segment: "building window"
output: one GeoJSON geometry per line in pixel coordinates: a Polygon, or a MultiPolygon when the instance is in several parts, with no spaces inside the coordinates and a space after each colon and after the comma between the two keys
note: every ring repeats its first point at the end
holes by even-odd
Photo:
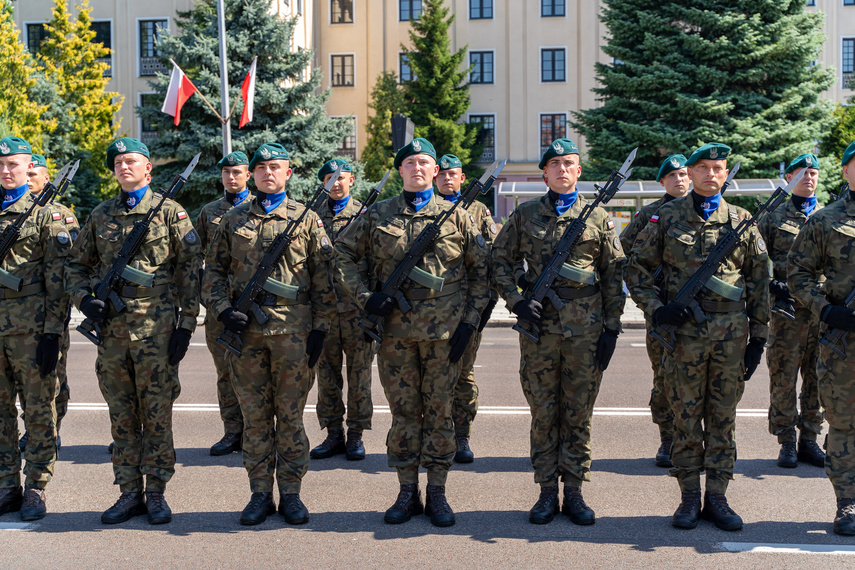
{"type": "Polygon", "coordinates": [[[404,83],[412,81],[416,78],[412,71],[409,62],[409,58],[408,54],[403,53],[399,55],[399,82],[404,83]]]}
{"type": "Polygon", "coordinates": [[[350,116],[349,120],[351,128],[350,133],[342,139],[339,146],[336,150],[336,155],[350,159],[355,161],[357,158],[357,140],[356,117],[350,116]]]}
{"type": "Polygon", "coordinates": [[[844,6],[850,6],[855,5],[855,0],[844,0],[844,6]]]}
{"type": "Polygon", "coordinates": [[[814,0],[807,0],[806,5],[809,6],[816,6],[816,1],[814,0]]]}
{"type": "Polygon", "coordinates": [[[493,19],[493,0],[470,0],[470,6],[469,15],[470,19],[493,19]]]}
{"type": "Polygon", "coordinates": [[[469,115],[469,122],[475,124],[480,124],[482,128],[479,134],[478,143],[483,145],[483,150],[480,159],[475,162],[488,163],[492,163],[495,159],[495,115],[469,115]]]}
{"type": "MultiPolygon", "coordinates": [[[[149,144],[157,138],[158,129],[162,127],[158,122],[154,121],[148,122],[140,116],[140,139],[144,144],[149,144]]],[[[140,107],[154,109],[159,112],[152,116],[158,117],[162,115],[159,113],[162,103],[162,99],[155,93],[141,93],[139,97],[140,107]]]]}
{"type": "Polygon", "coordinates": [[[493,84],[494,80],[493,71],[494,63],[493,59],[494,55],[492,51],[472,51],[470,54],[470,65],[473,66],[470,75],[470,83],[475,84],[493,84]]]}
{"type": "Polygon", "coordinates": [[[36,24],[27,24],[26,28],[27,30],[27,46],[30,53],[34,56],[39,53],[42,45],[46,37],[45,23],[38,23],[36,24]]]}
{"type": "Polygon", "coordinates": [[[565,0],[541,0],[541,17],[561,17],[565,16],[565,0]]]}
{"type": "Polygon", "coordinates": [[[331,55],[331,84],[333,87],[354,86],[354,55],[331,55]]]}
{"type": "Polygon", "coordinates": [[[409,21],[410,19],[417,20],[419,19],[422,11],[422,0],[399,0],[399,21],[409,21]]]}
{"type": "Polygon", "coordinates": [[[166,29],[168,25],[168,21],[164,19],[158,20],[139,20],[139,34],[140,42],[139,51],[140,55],[139,66],[139,76],[153,76],[157,73],[168,73],[168,68],[159,59],[159,52],[155,46],[161,29],[166,29]]]}
{"type": "Polygon", "coordinates": [[[353,0],[331,0],[331,24],[350,24],[354,23],[353,12],[353,0]]]}
{"type": "Polygon", "coordinates": [[[566,77],[565,60],[565,48],[550,48],[541,50],[541,82],[564,82],[566,77]]]}
{"type": "Polygon", "coordinates": [[[855,85],[855,81],[853,81],[853,75],[855,75],[855,38],[844,38],[842,41],[841,66],[842,70],[842,89],[852,89],[855,85]]]}
{"type": "Polygon", "coordinates": [[[555,139],[562,138],[567,136],[567,116],[564,112],[557,114],[542,114],[540,117],[540,154],[543,155],[555,139]]]}
{"type": "MultiPolygon", "coordinates": [[[[95,33],[94,43],[100,43],[106,48],[112,50],[112,38],[111,21],[96,21],[91,23],[91,28],[95,33]]],[[[109,67],[105,70],[103,75],[106,77],[112,77],[112,54],[97,59],[97,61],[106,63],[109,67]]]]}

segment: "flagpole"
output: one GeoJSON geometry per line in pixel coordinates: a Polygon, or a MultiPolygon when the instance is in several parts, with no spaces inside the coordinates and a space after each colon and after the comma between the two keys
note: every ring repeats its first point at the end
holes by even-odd
{"type": "Polygon", "coordinates": [[[223,142],[223,156],[229,155],[232,151],[230,121],[227,64],[226,41],[226,37],[224,13],[224,0],[217,0],[217,12],[218,16],[220,71],[221,79],[221,100],[222,116],[226,118],[223,122],[222,132],[223,142]]]}

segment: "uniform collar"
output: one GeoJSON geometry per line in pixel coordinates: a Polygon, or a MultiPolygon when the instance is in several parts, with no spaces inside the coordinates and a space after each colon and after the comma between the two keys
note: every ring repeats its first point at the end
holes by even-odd
{"type": "Polygon", "coordinates": [[[3,197],[2,210],[4,211],[24,211],[29,204],[29,201],[26,197],[30,194],[28,188],[28,184],[23,184],[23,185],[11,190],[5,190],[3,197]],[[16,209],[12,208],[17,204],[22,204],[23,207],[16,209]],[[6,198],[12,198],[7,203],[6,198]]]}
{"type": "Polygon", "coordinates": [[[262,218],[275,217],[286,220],[289,219],[288,211],[296,209],[296,202],[286,196],[276,208],[268,213],[259,202],[257,195],[250,203],[250,212],[255,215],[262,218]]]}
{"type": "Polygon", "coordinates": [[[578,217],[587,202],[585,198],[582,194],[578,194],[575,202],[570,209],[560,216],[557,213],[554,204],[551,200],[547,191],[541,198],[538,213],[541,215],[548,217],[560,218],[561,219],[578,217]]]}
{"type": "Polygon", "coordinates": [[[117,215],[122,216],[132,214],[147,213],[151,207],[154,191],[146,191],[133,208],[126,210],[123,198],[123,192],[120,191],[118,195],[114,197],[108,205],[108,213],[115,216],[117,215]]]}
{"type": "Polygon", "coordinates": [[[416,217],[421,216],[428,216],[437,215],[442,210],[442,206],[438,202],[435,194],[432,195],[428,203],[417,212],[415,210],[406,200],[403,195],[403,193],[393,198],[396,211],[399,213],[416,217]]]}

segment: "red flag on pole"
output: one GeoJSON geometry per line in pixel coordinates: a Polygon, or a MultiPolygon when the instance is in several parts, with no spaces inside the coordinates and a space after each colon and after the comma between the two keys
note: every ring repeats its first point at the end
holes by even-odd
{"type": "Polygon", "coordinates": [[[189,80],[181,69],[173,62],[173,68],[165,99],[161,110],[164,113],[173,116],[175,125],[179,125],[181,109],[186,102],[197,90],[196,86],[189,80]]]}
{"type": "Polygon", "coordinates": [[[254,97],[256,78],[256,73],[257,55],[253,60],[247,75],[242,85],[242,98],[244,102],[244,106],[239,124],[239,128],[252,121],[253,115],[254,97]]]}

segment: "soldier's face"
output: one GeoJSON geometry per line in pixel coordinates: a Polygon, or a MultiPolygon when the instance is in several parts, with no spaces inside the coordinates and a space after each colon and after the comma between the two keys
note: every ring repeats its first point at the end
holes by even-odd
{"type": "MultiPolygon", "coordinates": [[[[354,182],[355,178],[352,173],[348,172],[342,171],[336,181],[331,188],[329,193],[330,199],[339,200],[350,194],[350,189],[354,182]]],[[[329,173],[324,178],[324,184],[326,185],[334,173],[329,173]]]]}
{"type": "Polygon", "coordinates": [[[726,160],[701,159],[689,168],[689,173],[693,186],[695,192],[703,196],[712,196],[718,194],[726,179],[729,171],[727,168],[726,160]]]}
{"type": "Polygon", "coordinates": [[[236,166],[227,166],[222,169],[222,180],[225,190],[230,193],[238,193],[246,188],[249,177],[248,165],[238,165],[236,166]]]}
{"type": "Polygon", "coordinates": [[[444,195],[450,195],[454,193],[459,192],[462,184],[465,179],[465,175],[460,167],[439,171],[436,177],[436,185],[440,193],[444,195]]]}
{"type": "Polygon", "coordinates": [[[150,174],[152,166],[148,159],[142,154],[134,153],[126,153],[115,156],[114,163],[114,173],[122,189],[127,192],[139,189],[148,184],[150,174]]]}
{"type": "Polygon", "coordinates": [[[266,193],[271,194],[282,192],[285,188],[287,181],[291,178],[292,171],[287,160],[271,160],[258,163],[253,170],[253,177],[256,185],[259,190],[266,193]]]}
{"type": "Polygon", "coordinates": [[[671,171],[660,180],[660,184],[665,188],[667,194],[677,197],[681,197],[687,194],[689,187],[690,180],[687,167],[685,167],[671,171]]]}
{"type": "Polygon", "coordinates": [[[814,196],[818,181],[819,170],[815,168],[799,168],[785,175],[787,182],[790,182],[800,171],[805,170],[805,174],[801,180],[793,189],[793,194],[797,196],[806,197],[814,196]]]}
{"type": "Polygon", "coordinates": [[[22,154],[13,155],[0,157],[0,183],[6,190],[12,190],[24,185],[28,182],[28,172],[32,166],[32,159],[30,155],[22,154]]]}
{"type": "Polygon", "coordinates": [[[571,192],[575,190],[575,186],[581,173],[580,157],[575,153],[551,158],[544,167],[543,172],[543,177],[547,187],[557,193],[563,194],[571,192]]]}
{"type": "Polygon", "coordinates": [[[435,160],[431,156],[424,154],[415,154],[405,158],[399,168],[399,173],[403,180],[404,186],[404,190],[411,192],[417,192],[426,190],[432,187],[434,179],[438,173],[439,167],[435,160]]]}
{"type": "Polygon", "coordinates": [[[40,166],[31,168],[28,172],[28,185],[30,192],[39,196],[50,179],[50,177],[46,168],[40,166]]]}

